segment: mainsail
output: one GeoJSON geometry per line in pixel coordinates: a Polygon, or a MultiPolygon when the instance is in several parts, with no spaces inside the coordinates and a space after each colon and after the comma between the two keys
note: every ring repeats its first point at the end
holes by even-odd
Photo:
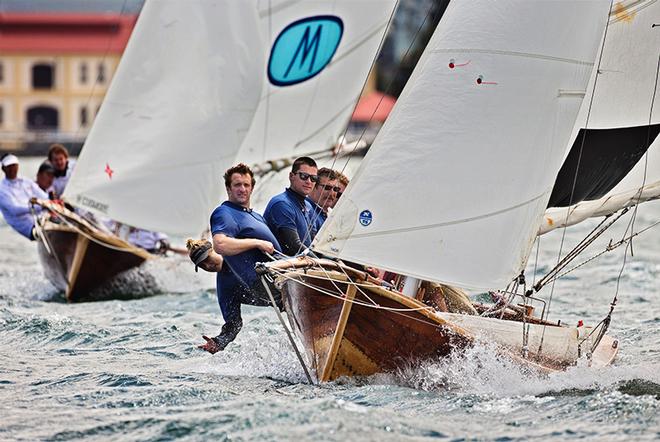
{"type": "Polygon", "coordinates": [[[308,1],[272,0],[260,2],[260,24],[266,49],[270,50],[270,56],[264,60],[262,92],[254,120],[240,151],[239,160],[248,164],[258,164],[268,161],[308,154],[330,148],[344,131],[384,35],[395,5],[396,0],[344,0],[308,1]],[[329,62],[319,74],[298,82],[323,61],[323,56],[328,57],[329,62]]]}
{"type": "Polygon", "coordinates": [[[180,235],[198,234],[206,227],[210,210],[217,202],[222,190],[221,174],[234,159],[256,110],[262,87],[263,50],[255,1],[245,0],[161,0],[146,2],[98,116],[83,149],[64,197],[72,204],[130,225],[180,235]]]}
{"type": "Polygon", "coordinates": [[[471,288],[486,289],[506,286],[523,269],[540,224],[583,97],[562,91],[585,90],[607,19],[610,1],[477,1],[451,2],[395,107],[354,178],[311,246],[318,252],[412,276],[471,288]]]}
{"type": "Polygon", "coordinates": [[[619,2],[611,14],[607,35],[603,47],[600,67],[594,75],[598,75],[594,88],[589,86],[578,120],[574,142],[557,179],[551,200],[538,234],[543,234],[556,228],[575,224],[591,217],[608,215],[628,206],[660,197],[660,145],[657,136],[660,131],[660,119],[657,107],[658,70],[660,51],[660,27],[657,22],[660,15],[660,3],[654,0],[619,2]]]}

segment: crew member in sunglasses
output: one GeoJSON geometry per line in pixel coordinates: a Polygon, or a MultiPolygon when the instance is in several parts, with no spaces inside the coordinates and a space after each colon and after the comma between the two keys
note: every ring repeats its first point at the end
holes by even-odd
{"type": "Polygon", "coordinates": [[[306,157],[300,157],[293,162],[292,169],[289,175],[290,186],[283,192],[273,197],[269,202],[264,213],[267,224],[281,246],[284,253],[290,256],[295,256],[310,245],[316,233],[315,227],[313,223],[314,210],[311,202],[307,197],[313,190],[319,179],[316,162],[312,158],[306,157]]]}
{"type": "Polygon", "coordinates": [[[313,204],[312,222],[317,233],[327,218],[328,213],[328,209],[333,207],[341,194],[341,189],[339,181],[339,177],[337,173],[331,169],[325,167],[318,170],[318,175],[319,179],[309,197],[313,204]]]}

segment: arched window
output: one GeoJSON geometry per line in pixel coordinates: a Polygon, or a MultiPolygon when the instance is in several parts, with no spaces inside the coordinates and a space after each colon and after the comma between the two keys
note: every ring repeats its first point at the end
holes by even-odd
{"type": "Polygon", "coordinates": [[[32,85],[34,89],[52,89],[54,86],[54,66],[50,64],[41,63],[43,64],[37,64],[32,67],[32,85]]]}
{"type": "Polygon", "coordinates": [[[59,123],[59,113],[54,107],[48,106],[32,106],[27,111],[27,126],[28,130],[57,130],[59,123]]]}

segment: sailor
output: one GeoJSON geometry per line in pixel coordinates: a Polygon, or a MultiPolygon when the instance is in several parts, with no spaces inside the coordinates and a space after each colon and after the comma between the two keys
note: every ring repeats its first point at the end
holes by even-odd
{"type": "Polygon", "coordinates": [[[325,167],[318,170],[318,181],[308,197],[311,200],[313,209],[312,216],[312,221],[314,225],[314,229],[317,233],[327,218],[328,210],[334,206],[339,195],[341,195],[341,190],[336,172],[331,169],[325,167]]]}
{"type": "MultiPolygon", "coordinates": [[[[0,209],[7,223],[19,233],[27,238],[31,240],[35,240],[34,229],[35,225],[30,204],[31,199],[35,198],[44,199],[48,199],[48,195],[34,182],[28,179],[18,177],[19,163],[18,158],[11,154],[6,154],[1,157],[0,161],[5,177],[0,183],[0,209]]],[[[41,206],[34,206],[35,213],[41,212],[41,206]]]]}
{"type": "MultiPolygon", "coordinates": [[[[279,243],[269,229],[263,216],[251,209],[250,199],[255,183],[253,172],[247,165],[241,163],[225,171],[224,178],[228,199],[215,209],[210,219],[213,246],[213,250],[223,258],[224,262],[220,261],[221,270],[217,273],[217,297],[225,323],[219,335],[212,338],[203,335],[206,343],[198,347],[213,354],[224,349],[228,344],[234,340],[242,327],[241,304],[264,306],[270,305],[270,299],[255,271],[255,264],[269,260],[268,255],[273,254],[275,250],[281,251],[279,243]]],[[[205,268],[203,263],[209,256],[217,260],[217,255],[209,253],[204,257],[205,252],[201,251],[198,256],[190,255],[196,265],[205,268]]],[[[281,296],[273,287],[271,291],[281,309],[281,296]]]]}
{"type": "Polygon", "coordinates": [[[130,228],[127,239],[128,242],[153,254],[165,254],[170,248],[168,236],[164,233],[135,228],[130,228]]]}
{"type": "Polygon", "coordinates": [[[290,187],[286,188],[284,192],[273,197],[267,205],[264,215],[270,229],[282,246],[282,250],[286,255],[294,256],[310,245],[316,231],[312,222],[313,210],[311,201],[306,198],[312,191],[316,182],[318,181],[317,166],[314,160],[308,157],[300,157],[293,162],[292,169],[289,175],[290,187]]]}
{"type": "Polygon", "coordinates": [[[68,151],[62,144],[54,144],[50,146],[48,153],[48,159],[55,169],[55,179],[53,185],[53,189],[57,198],[61,198],[62,195],[72,173],[73,169],[75,166],[75,160],[69,159],[68,151]]]}
{"type": "Polygon", "coordinates": [[[340,189],[336,196],[336,198],[334,202],[330,207],[333,209],[341,195],[344,193],[349,183],[349,179],[346,175],[339,171],[336,170],[334,171],[338,178],[339,183],[338,185],[340,189]]]}
{"type": "Polygon", "coordinates": [[[50,199],[55,199],[54,191],[53,186],[55,170],[51,163],[46,160],[40,165],[37,173],[35,182],[43,191],[47,193],[50,199]]]}

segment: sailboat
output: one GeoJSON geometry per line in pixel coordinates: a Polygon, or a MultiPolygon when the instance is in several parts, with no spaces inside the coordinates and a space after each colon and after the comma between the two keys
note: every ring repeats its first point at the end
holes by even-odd
{"type": "MultiPolygon", "coordinates": [[[[422,361],[442,357],[483,340],[495,344],[504,356],[544,372],[572,367],[582,357],[594,368],[612,363],[618,351],[618,341],[606,334],[610,315],[596,325],[570,325],[548,320],[545,301],[525,282],[524,271],[538,234],[548,230],[544,226],[574,223],[589,216],[602,216],[656,195],[658,172],[649,172],[655,153],[644,153],[657,134],[651,117],[657,79],[657,50],[660,44],[651,24],[659,11],[655,1],[629,2],[612,7],[609,1],[475,1],[450,3],[410,79],[358,171],[305,256],[263,265],[258,270],[281,287],[290,325],[298,335],[318,381],[390,371],[422,361]],[[616,174],[604,187],[589,181],[598,161],[579,165],[578,185],[587,191],[572,194],[559,208],[555,199],[571,164],[573,145],[582,145],[585,132],[636,126],[650,134],[647,145],[613,146],[613,150],[643,151],[623,172],[615,155],[607,175],[616,174]],[[482,292],[491,291],[495,304],[472,304],[477,314],[460,314],[425,304],[420,279],[482,292]],[[342,261],[377,267],[407,277],[403,288],[345,265],[342,261]],[[637,110],[625,118],[613,111],[623,103],[637,110]]],[[[615,142],[639,140],[622,134],[615,142]]]]}
{"type": "MultiPolygon", "coordinates": [[[[77,209],[144,230],[162,232],[178,237],[197,236],[208,226],[208,216],[223,197],[222,173],[236,161],[254,163],[329,149],[346,124],[395,6],[394,0],[379,1],[376,9],[373,1],[317,1],[313,2],[204,0],[187,1],[163,0],[146,2],[64,195],[64,200],[77,209]]],[[[96,224],[54,204],[43,202],[49,213],[40,220],[39,250],[48,278],[66,292],[67,301],[89,300],[93,290],[115,275],[154,257],[99,228],[96,224]]]]}

